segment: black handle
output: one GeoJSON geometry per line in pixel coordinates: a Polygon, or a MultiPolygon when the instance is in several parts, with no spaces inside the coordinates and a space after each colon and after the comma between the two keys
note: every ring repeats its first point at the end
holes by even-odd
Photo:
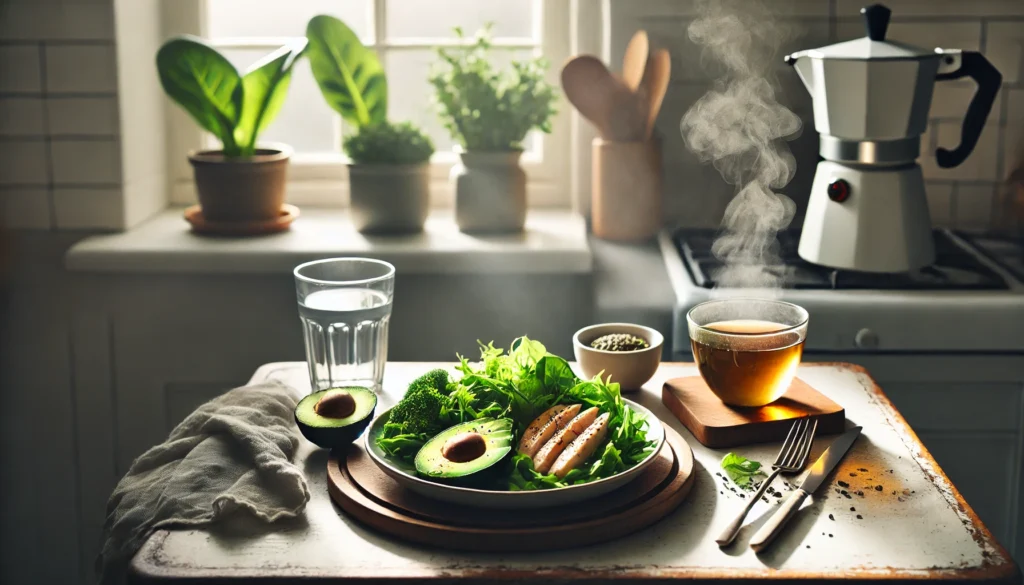
{"type": "Polygon", "coordinates": [[[875,4],[861,9],[861,13],[864,18],[865,25],[868,36],[872,41],[884,41],[891,14],[891,10],[882,4],[875,4]]]}
{"type": "MultiPolygon", "coordinates": [[[[972,51],[963,51],[961,55],[961,63],[959,68],[951,72],[938,74],[936,79],[940,81],[959,79],[969,75],[977,84],[978,88],[968,108],[963,123],[960,144],[953,150],[940,147],[936,152],[936,162],[942,168],[953,168],[964,162],[974,149],[996,98],[1002,81],[1002,75],[982,54],[972,51]]],[[[951,55],[942,56],[943,63],[948,63],[948,59],[956,59],[951,55]]]]}

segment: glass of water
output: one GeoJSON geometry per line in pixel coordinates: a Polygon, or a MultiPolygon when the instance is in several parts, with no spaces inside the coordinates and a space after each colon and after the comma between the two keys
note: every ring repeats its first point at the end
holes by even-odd
{"type": "Polygon", "coordinates": [[[389,320],[392,309],[395,268],[388,262],[365,258],[332,258],[304,263],[294,269],[299,313],[303,328],[306,357],[313,391],[342,386],[362,386],[380,390],[387,354],[389,320]]]}

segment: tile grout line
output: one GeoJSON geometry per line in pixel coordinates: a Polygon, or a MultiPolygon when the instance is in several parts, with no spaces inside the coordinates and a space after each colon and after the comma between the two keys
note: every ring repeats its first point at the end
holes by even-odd
{"type": "Polygon", "coordinates": [[[38,42],[40,66],[40,83],[43,112],[42,120],[43,126],[43,138],[45,162],[47,177],[47,194],[49,211],[50,227],[51,231],[56,231],[58,226],[55,196],[53,151],[50,135],[50,126],[49,111],[47,99],[48,93],[46,47],[46,42],[38,42]]]}

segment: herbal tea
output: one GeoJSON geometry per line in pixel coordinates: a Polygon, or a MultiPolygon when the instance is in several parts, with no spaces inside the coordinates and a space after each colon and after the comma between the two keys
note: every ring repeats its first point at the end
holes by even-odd
{"type": "Polygon", "coordinates": [[[765,320],[739,319],[708,323],[702,326],[710,335],[691,335],[692,350],[702,378],[725,403],[737,406],[761,406],[777,400],[788,388],[802,357],[803,335],[789,326],[765,320]]]}

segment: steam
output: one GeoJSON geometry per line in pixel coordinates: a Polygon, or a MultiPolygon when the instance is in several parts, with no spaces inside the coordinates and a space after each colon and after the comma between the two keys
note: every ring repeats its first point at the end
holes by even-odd
{"type": "Polygon", "coordinates": [[[762,3],[748,0],[698,0],[698,17],[688,28],[689,38],[701,48],[702,61],[723,72],[712,88],[686,112],[681,122],[681,132],[688,147],[704,162],[711,162],[727,182],[737,186],[737,193],[727,206],[722,223],[723,233],[713,244],[713,252],[725,266],[716,276],[718,286],[780,288],[784,278],[778,253],[777,232],[789,225],[796,207],[791,199],[772,190],[787,185],[795,171],[795,160],[782,139],[799,133],[801,119],[776,101],[774,83],[780,45],[790,34],[789,28],[776,22],[770,11],[762,3]]]}

